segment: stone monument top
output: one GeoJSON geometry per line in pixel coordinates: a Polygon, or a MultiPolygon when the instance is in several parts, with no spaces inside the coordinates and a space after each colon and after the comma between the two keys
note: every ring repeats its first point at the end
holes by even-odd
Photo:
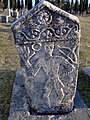
{"type": "MultiPolygon", "coordinates": [[[[59,37],[59,40],[67,39],[72,38],[77,36],[75,35],[75,36],[71,33],[72,29],[73,31],[74,29],[76,34],[79,32],[79,20],[76,16],[72,15],[57,7],[53,5],[49,2],[44,0],[41,0],[38,5],[37,5],[33,8],[26,14],[19,19],[15,22],[12,25],[12,30],[17,30],[21,28],[22,26],[22,30],[20,30],[21,34],[28,40],[26,41],[22,41],[23,42],[27,43],[28,41],[30,42],[34,42],[34,41],[38,42],[49,41],[53,41],[53,40],[57,41],[59,37]],[[31,33],[29,33],[27,34],[23,32],[25,30],[25,28],[24,25],[28,22],[29,22],[29,26],[25,26],[27,27],[26,29],[29,29],[33,32],[31,33]],[[48,38],[50,38],[52,37],[57,38],[52,40],[48,38]],[[59,26],[62,26],[62,30],[60,30],[59,26]],[[58,25],[58,30],[57,28],[58,25]],[[44,26],[44,30],[43,28],[44,26]],[[75,24],[77,25],[74,25],[75,24]],[[32,30],[33,28],[33,31],[32,30]]],[[[18,43],[20,42],[21,44],[21,41],[20,40],[18,43]]],[[[17,43],[17,41],[15,42],[17,43]]]]}
{"type": "Polygon", "coordinates": [[[66,12],[46,1],[40,1],[39,3],[26,14],[19,19],[15,22],[13,23],[12,28],[14,35],[15,43],[20,59],[21,66],[23,70],[26,77],[25,83],[25,87],[27,91],[27,94],[29,102],[30,109],[32,115],[32,111],[36,113],[37,114],[48,114],[67,113],[73,110],[73,104],[76,91],[77,82],[78,68],[79,44],[80,38],[80,29],[79,22],[78,18],[66,12]]]}

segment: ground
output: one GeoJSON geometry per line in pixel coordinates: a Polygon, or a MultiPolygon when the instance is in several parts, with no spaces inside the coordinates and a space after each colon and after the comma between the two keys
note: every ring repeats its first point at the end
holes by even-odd
{"type": "Polygon", "coordinates": [[[90,16],[88,17],[79,17],[80,21],[81,29],[81,36],[80,47],[80,51],[79,64],[80,67],[85,66],[90,66],[90,16]]]}
{"type": "MultiPolygon", "coordinates": [[[[10,28],[11,26],[11,24],[4,24],[0,23],[0,120],[7,120],[7,117],[9,113],[10,101],[11,94],[13,82],[15,77],[15,73],[18,68],[20,68],[19,65],[19,58],[16,51],[14,44],[13,36],[10,28]]],[[[86,66],[90,66],[90,17],[79,17],[81,26],[81,36],[80,49],[79,66],[79,71],[78,84],[78,88],[80,92],[80,93],[88,107],[90,107],[90,81],[80,70],[81,67],[86,66]]]]}
{"type": "Polygon", "coordinates": [[[14,43],[12,35],[10,28],[10,25],[8,24],[1,24],[0,22],[0,120],[7,120],[7,117],[9,113],[10,97],[11,96],[12,84],[15,76],[15,72],[19,67],[19,59],[17,54],[16,51],[14,44],[14,43]]]}

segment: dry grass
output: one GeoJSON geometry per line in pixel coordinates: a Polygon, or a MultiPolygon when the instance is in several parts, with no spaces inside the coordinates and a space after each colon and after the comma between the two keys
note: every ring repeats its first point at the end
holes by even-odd
{"type": "MultiPolygon", "coordinates": [[[[81,26],[81,34],[80,49],[79,60],[79,64],[80,68],[85,66],[86,68],[87,66],[90,67],[90,16],[88,17],[79,17],[81,26]]],[[[85,76],[85,74],[84,74],[80,71],[79,70],[78,83],[78,88],[80,93],[83,98],[84,102],[86,103],[89,108],[90,108],[90,78],[85,76]]]]}
{"type": "Polygon", "coordinates": [[[18,56],[16,52],[16,50],[14,46],[14,40],[13,42],[12,32],[10,28],[12,26],[8,24],[0,24],[0,68],[3,70],[16,70],[18,68],[19,64],[18,56]]]}
{"type": "Polygon", "coordinates": [[[0,120],[7,120],[7,117],[9,114],[10,100],[12,88],[13,81],[15,76],[15,71],[0,71],[0,120]]]}
{"type": "Polygon", "coordinates": [[[85,66],[90,66],[90,17],[79,17],[81,26],[81,35],[80,48],[80,56],[79,63],[80,67],[85,66]]]}
{"type": "Polygon", "coordinates": [[[9,113],[10,101],[12,86],[15,75],[15,71],[19,68],[19,61],[18,56],[16,52],[16,50],[14,46],[14,43],[12,35],[10,28],[10,25],[8,24],[0,24],[0,120],[7,120],[7,117],[9,113]]]}
{"type": "MultiPolygon", "coordinates": [[[[15,72],[19,67],[19,59],[16,50],[14,46],[14,42],[10,28],[10,25],[8,24],[0,24],[0,120],[7,120],[7,117],[9,113],[10,101],[11,92],[12,88],[12,84],[15,76],[15,72]]],[[[80,56],[79,63],[80,67],[85,66],[90,66],[90,17],[79,17],[81,25],[81,35],[82,35],[81,39],[80,48],[80,56]]],[[[90,94],[89,96],[90,90],[90,80],[88,83],[88,80],[84,77],[82,73],[81,72],[79,73],[78,88],[86,103],[90,108],[90,94]]]]}

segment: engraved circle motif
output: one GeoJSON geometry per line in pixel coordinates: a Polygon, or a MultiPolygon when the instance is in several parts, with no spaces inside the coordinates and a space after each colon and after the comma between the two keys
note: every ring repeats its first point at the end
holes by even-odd
{"type": "Polygon", "coordinates": [[[50,12],[46,10],[44,10],[40,12],[37,17],[39,23],[42,24],[46,24],[44,25],[49,24],[50,24],[52,20],[52,16],[50,12]]]}
{"type": "Polygon", "coordinates": [[[32,45],[32,49],[35,51],[39,51],[40,50],[42,45],[40,44],[42,43],[36,43],[32,45]]]}

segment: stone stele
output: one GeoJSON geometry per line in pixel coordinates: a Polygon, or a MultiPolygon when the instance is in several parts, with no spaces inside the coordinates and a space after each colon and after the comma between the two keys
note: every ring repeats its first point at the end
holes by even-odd
{"type": "Polygon", "coordinates": [[[16,48],[20,58],[20,62],[23,73],[26,78],[25,81],[25,87],[27,91],[28,100],[31,114],[33,114],[33,112],[37,114],[52,114],[67,113],[73,110],[73,103],[76,91],[77,82],[78,70],[78,59],[79,51],[80,33],[80,29],[79,22],[78,18],[66,12],[46,1],[40,1],[38,5],[37,5],[26,14],[19,19],[15,22],[13,23],[12,28],[14,36],[16,48]]]}

